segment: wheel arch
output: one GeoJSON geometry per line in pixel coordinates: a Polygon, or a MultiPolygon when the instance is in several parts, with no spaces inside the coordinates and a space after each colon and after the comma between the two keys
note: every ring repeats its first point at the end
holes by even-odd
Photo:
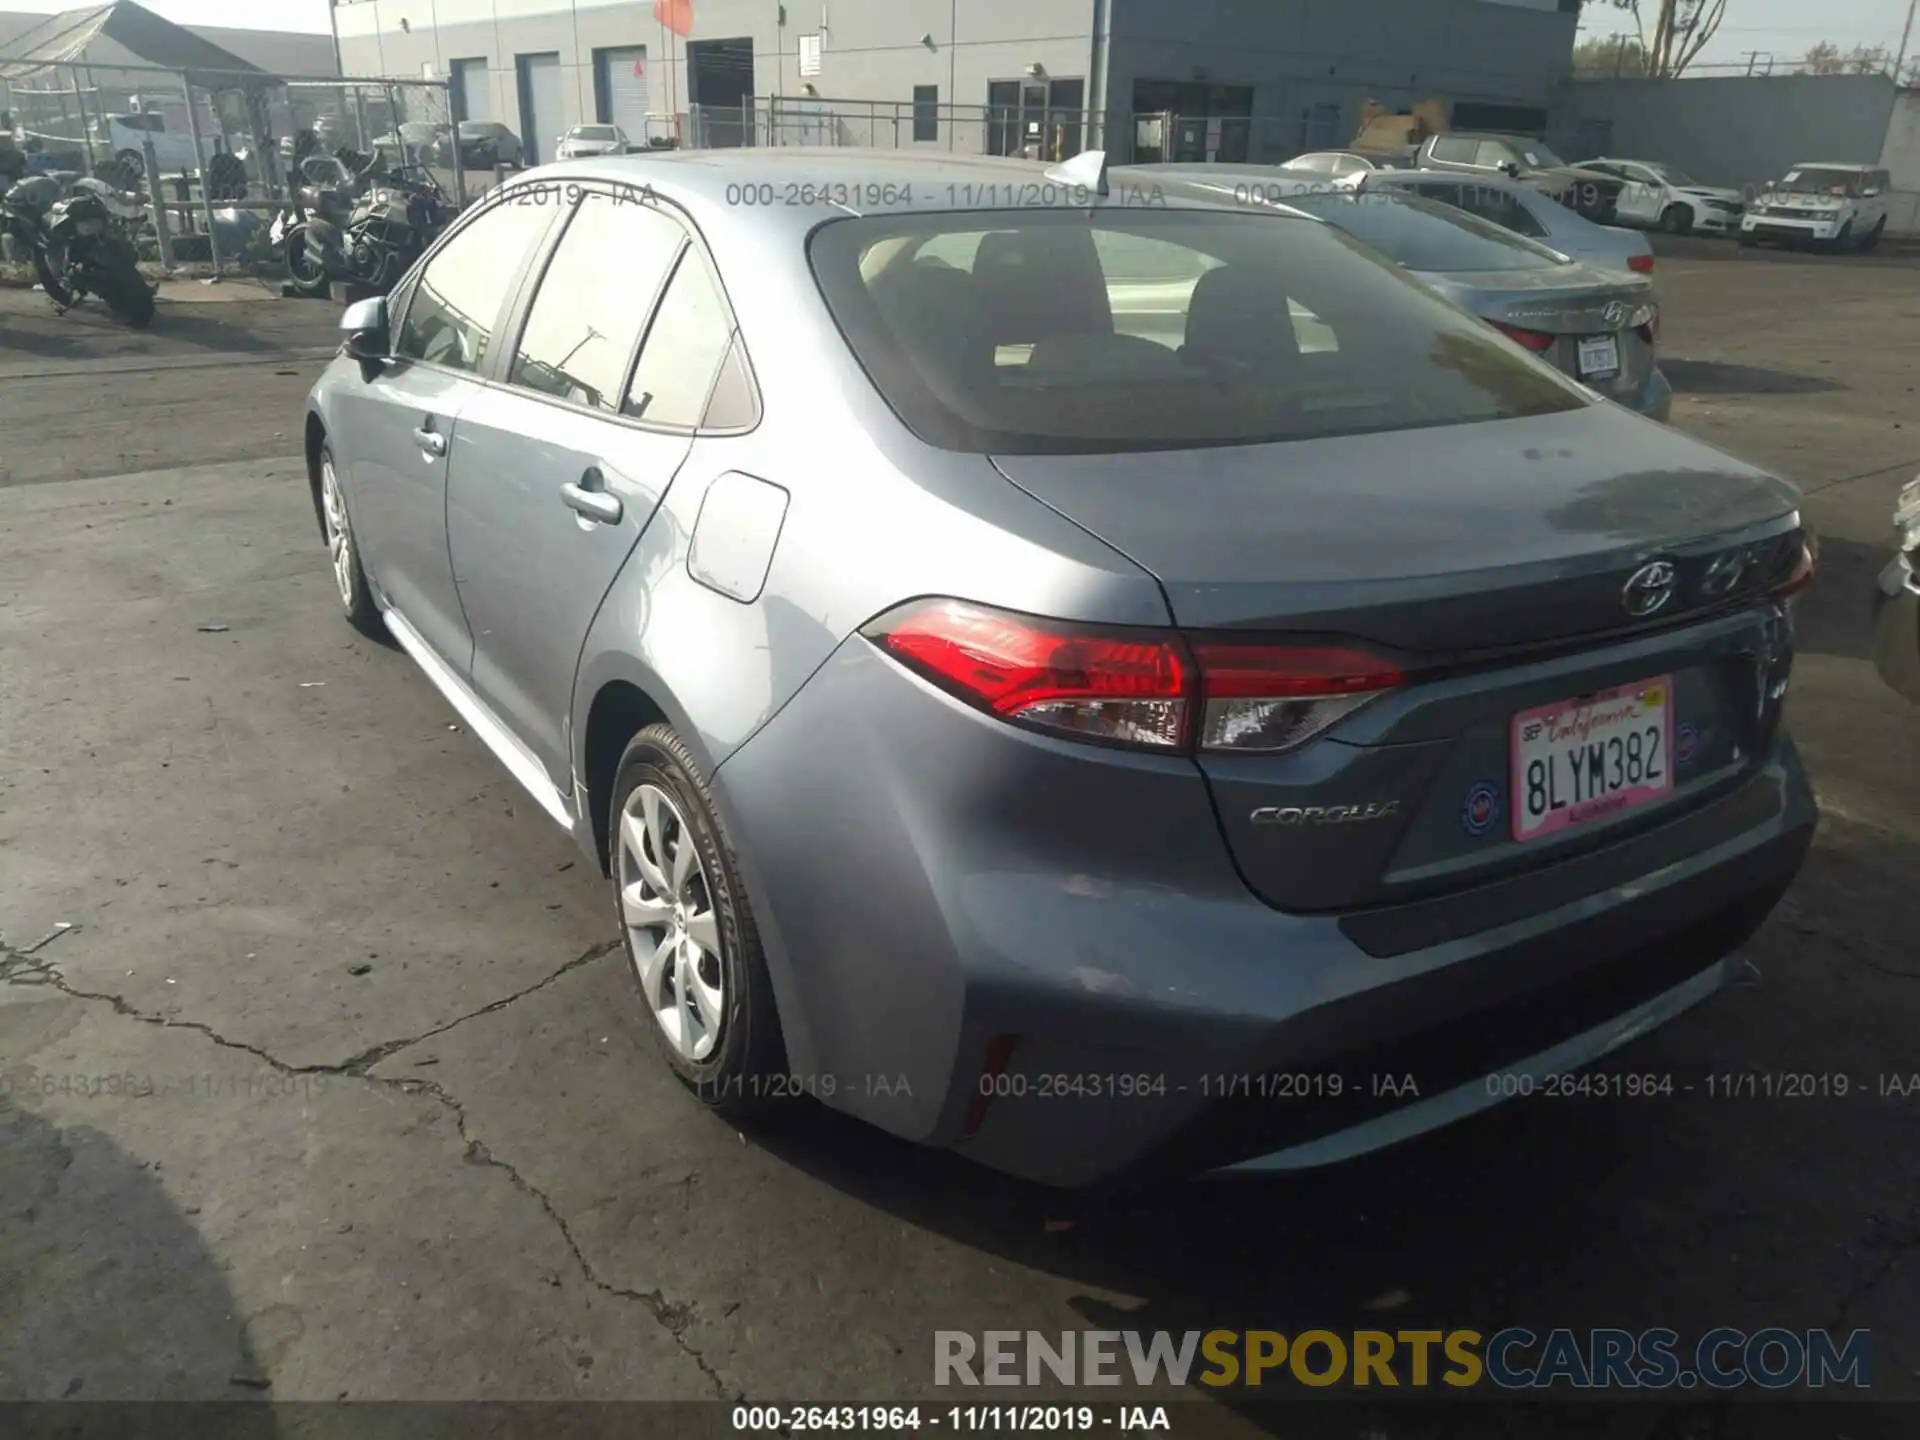
{"type": "Polygon", "coordinates": [[[325,534],[325,523],[320,492],[320,452],[329,437],[324,419],[316,409],[310,407],[306,410],[303,435],[303,450],[316,519],[325,534]]]}
{"type": "Polygon", "coordinates": [[[611,797],[619,761],[632,737],[652,724],[672,723],[665,708],[631,678],[616,675],[603,681],[592,695],[581,730],[577,769],[595,855],[603,873],[611,875],[611,797]]]}

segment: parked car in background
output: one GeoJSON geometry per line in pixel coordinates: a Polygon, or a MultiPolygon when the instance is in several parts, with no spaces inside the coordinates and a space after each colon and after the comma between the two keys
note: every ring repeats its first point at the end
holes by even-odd
{"type": "MultiPolygon", "coordinates": [[[[378,136],[373,142],[375,152],[389,164],[450,163],[451,153],[449,142],[450,126],[428,122],[403,122],[394,131],[378,136]]],[[[318,131],[315,127],[316,142],[324,149],[324,141],[318,141],[318,131]]]]}
{"type": "MultiPolygon", "coordinates": [[[[512,775],[604,874],[641,1026],[690,1093],[725,1115],[803,1093],[904,1137],[1057,1186],[1236,1167],[1295,1169],[1376,1150],[1497,1103],[1491,1076],[1567,1074],[1714,995],[1805,859],[1817,810],[1782,714],[1793,654],[1785,603],[1814,576],[1797,489],[1717,449],[1622,412],[1325,222],[1168,177],[962,156],[735,149],[561,164],[472,208],[390,297],[358,303],[301,419],[312,498],[347,618],[395,639],[512,775]],[[1192,276],[1175,334],[1138,335],[1118,275],[1151,250],[1141,281],[1192,276]],[[741,208],[726,197],[795,177],[861,194],[853,208],[741,208]],[[1395,1078],[1283,1095],[1279,1074],[1395,1078]],[[558,180],[567,204],[514,203],[558,180]],[[1127,201],[1162,180],[1166,205],[1127,201]],[[653,203],[620,201],[643,178],[653,203]]],[[[1490,250],[1559,280],[1578,267],[1476,219],[1411,200],[1323,196],[1315,203],[1417,221],[1443,269],[1490,250]]]]}
{"type": "Polygon", "coordinates": [[[1523,179],[1597,223],[1612,221],[1622,181],[1608,172],[1569,164],[1541,142],[1528,137],[1494,133],[1452,132],[1429,137],[1419,148],[1417,168],[1456,171],[1482,176],[1523,179]]]}
{"type": "Polygon", "coordinates": [[[156,112],[106,115],[104,125],[106,145],[111,156],[141,176],[145,174],[145,144],[151,142],[160,171],[164,174],[197,173],[202,162],[191,134],[183,129],[170,129],[163,114],[156,112]]]}
{"type": "Polygon", "coordinates": [[[1582,168],[1603,171],[1618,176],[1623,183],[1616,205],[1616,219],[1622,223],[1657,228],[1676,234],[1692,233],[1735,234],[1746,205],[1740,190],[1703,185],[1676,167],[1657,162],[1600,158],[1583,162],[1582,168]]]}
{"type": "MultiPolygon", "coordinates": [[[[463,169],[492,170],[501,165],[518,168],[523,162],[523,146],[519,137],[505,125],[496,121],[470,121],[461,121],[457,127],[460,165],[463,169]]],[[[450,157],[444,163],[452,163],[450,157]]]]}
{"type": "Polygon", "coordinates": [[[1740,237],[1742,244],[1776,241],[1811,245],[1837,251],[1852,249],[1871,252],[1877,245],[1888,221],[1890,177],[1887,170],[1862,165],[1802,163],[1768,186],[1747,209],[1741,220],[1740,237]]]}
{"type": "Polygon", "coordinates": [[[1596,223],[1528,183],[1491,176],[1450,176],[1428,171],[1386,171],[1364,175],[1361,188],[1375,190],[1390,188],[1463,209],[1527,239],[1534,240],[1594,268],[1652,275],[1656,259],[1647,236],[1633,229],[1596,223]]]}
{"type": "Polygon", "coordinates": [[[1284,168],[1293,171],[1324,175],[1336,180],[1343,179],[1355,180],[1359,177],[1387,167],[1382,161],[1350,151],[1326,151],[1301,154],[1287,161],[1284,168]]]}
{"type": "Polygon", "coordinates": [[[1875,661],[1879,674],[1889,686],[1909,700],[1920,705],[1920,477],[1903,486],[1894,515],[1895,554],[1879,576],[1875,633],[1875,661]]]}
{"type": "Polygon", "coordinates": [[[603,124],[580,124],[572,127],[559,139],[555,158],[562,160],[582,159],[605,155],[630,153],[631,146],[627,136],[618,126],[603,124]]]}

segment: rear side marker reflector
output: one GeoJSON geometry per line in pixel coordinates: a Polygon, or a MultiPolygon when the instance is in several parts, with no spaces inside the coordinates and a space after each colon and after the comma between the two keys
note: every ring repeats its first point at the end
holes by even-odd
{"type": "Polygon", "coordinates": [[[1296,645],[1258,644],[1150,630],[1115,630],[1025,616],[951,599],[914,601],[866,626],[864,635],[900,663],[968,704],[1022,727],[1105,744],[1174,753],[1209,751],[1276,753],[1299,745],[1406,679],[1400,668],[1356,646],[1335,642],[1296,645]]]}
{"type": "Polygon", "coordinates": [[[1636,255],[1629,258],[1628,263],[1630,270],[1643,274],[1651,274],[1654,269],[1654,255],[1648,254],[1646,255],[1636,255]]]}
{"type": "Polygon", "coordinates": [[[997,1083],[1010,1065],[1018,1036],[1002,1035],[996,1037],[986,1048],[975,1093],[971,1099],[963,1120],[963,1136],[969,1138],[977,1134],[982,1127],[998,1088],[997,1083]]]}

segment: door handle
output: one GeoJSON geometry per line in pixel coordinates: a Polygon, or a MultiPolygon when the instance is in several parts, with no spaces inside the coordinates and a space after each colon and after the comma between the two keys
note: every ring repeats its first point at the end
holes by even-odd
{"type": "Polygon", "coordinates": [[[423,427],[415,430],[413,435],[421,449],[430,457],[440,457],[445,455],[447,447],[446,438],[432,429],[423,427]]]}
{"type": "MultiPolygon", "coordinates": [[[[616,524],[623,516],[623,504],[618,497],[599,489],[591,489],[580,483],[567,483],[561,487],[560,493],[564,503],[583,517],[604,524],[616,524]]],[[[589,476],[597,478],[597,472],[589,472],[589,476]]]]}

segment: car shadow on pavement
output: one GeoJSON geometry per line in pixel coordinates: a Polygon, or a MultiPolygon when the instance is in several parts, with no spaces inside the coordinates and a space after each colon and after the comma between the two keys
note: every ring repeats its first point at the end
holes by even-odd
{"type": "Polygon", "coordinates": [[[1799,605],[1795,627],[1796,651],[1856,660],[1871,660],[1873,653],[1877,575],[1893,557],[1892,543],[1875,547],[1852,540],[1821,538],[1818,577],[1799,605]]]}
{"type": "MultiPolygon", "coordinates": [[[[219,1433],[265,1440],[279,1432],[270,1406],[258,1402],[270,1381],[250,1343],[240,1305],[191,1217],[170,1198],[156,1166],[137,1160],[101,1131],[88,1126],[59,1126],[0,1097],[0,1175],[5,1179],[0,1213],[0,1401],[221,1401],[219,1433]]],[[[62,1405],[49,1410],[11,1411],[4,1426],[9,1435],[110,1433],[80,1425],[90,1414],[128,1434],[129,1414],[114,1407],[62,1405]]],[[[14,1091],[32,1084],[36,1076],[16,1071],[6,1077],[14,1091]]]]}
{"type": "Polygon", "coordinates": [[[1724,395],[1811,394],[1836,392],[1848,388],[1828,378],[1763,367],[1725,362],[1671,358],[1660,361],[1660,368],[1678,395],[1724,395]]]}

